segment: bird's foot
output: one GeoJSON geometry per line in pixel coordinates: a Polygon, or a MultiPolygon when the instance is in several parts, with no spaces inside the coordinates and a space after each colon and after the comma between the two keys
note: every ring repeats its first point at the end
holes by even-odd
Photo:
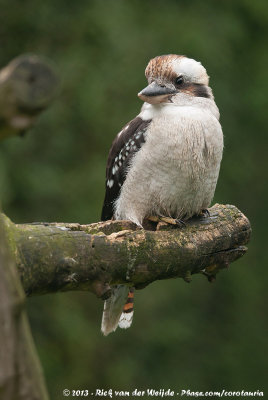
{"type": "Polygon", "coordinates": [[[177,226],[181,227],[185,227],[186,225],[186,223],[181,219],[175,219],[175,222],[177,226]]]}
{"type": "Polygon", "coordinates": [[[156,216],[150,216],[146,218],[150,221],[160,223],[158,222],[163,222],[167,224],[174,225],[181,227],[186,226],[185,222],[183,220],[171,218],[172,217],[156,216]]]}
{"type": "Polygon", "coordinates": [[[206,217],[204,218],[209,217],[210,217],[210,213],[208,209],[202,209],[199,215],[201,217],[206,217]]]}

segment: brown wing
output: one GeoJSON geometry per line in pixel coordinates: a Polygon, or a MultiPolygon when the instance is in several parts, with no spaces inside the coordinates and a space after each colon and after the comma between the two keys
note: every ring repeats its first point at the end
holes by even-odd
{"type": "Polygon", "coordinates": [[[141,118],[137,117],[128,123],[116,137],[112,144],[108,157],[106,171],[106,192],[101,217],[102,221],[111,219],[113,216],[113,206],[120,193],[121,188],[125,180],[130,161],[135,153],[140,150],[141,146],[145,141],[145,134],[151,121],[150,119],[145,121],[141,118]]]}

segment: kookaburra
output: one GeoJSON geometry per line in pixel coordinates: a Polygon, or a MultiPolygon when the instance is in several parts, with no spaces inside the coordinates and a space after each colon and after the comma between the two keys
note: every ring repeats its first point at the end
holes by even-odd
{"type": "MultiPolygon", "coordinates": [[[[144,102],[140,114],[126,125],[116,136],[109,153],[106,171],[106,193],[102,213],[102,220],[115,219],[127,219],[142,227],[144,219],[161,220],[172,223],[185,220],[199,214],[210,206],[214,193],[218,177],[223,148],[223,136],[219,118],[219,111],[215,103],[206,70],[199,62],[184,56],[171,54],[156,57],[151,60],[144,71],[149,85],[137,95],[144,102]]],[[[106,335],[116,329],[118,325],[124,329],[131,325],[133,314],[133,289],[123,285],[118,285],[112,288],[112,295],[105,303],[102,322],[102,332],[106,335]]]]}

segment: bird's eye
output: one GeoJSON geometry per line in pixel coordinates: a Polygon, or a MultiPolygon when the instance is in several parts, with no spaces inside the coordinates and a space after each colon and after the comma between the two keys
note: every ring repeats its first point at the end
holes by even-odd
{"type": "Polygon", "coordinates": [[[181,85],[184,81],[183,77],[181,76],[177,77],[175,80],[175,84],[177,85],[181,85]]]}

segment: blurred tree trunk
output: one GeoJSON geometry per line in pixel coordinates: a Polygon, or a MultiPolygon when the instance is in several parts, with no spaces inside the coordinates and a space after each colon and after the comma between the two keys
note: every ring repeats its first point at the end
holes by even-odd
{"type": "MultiPolygon", "coordinates": [[[[39,360],[37,356],[24,306],[25,296],[14,260],[14,253],[15,249],[10,246],[11,242],[4,228],[3,218],[0,217],[0,400],[48,400],[48,395],[45,385],[39,360]]],[[[7,66],[0,70],[0,140],[15,135],[20,135],[33,125],[37,117],[51,102],[57,92],[58,82],[56,74],[48,61],[34,55],[23,55],[11,61],[7,66]]]]}
{"type": "Polygon", "coordinates": [[[4,232],[2,224],[2,220],[0,220],[0,344],[1,348],[0,355],[0,400],[47,400],[48,396],[44,382],[41,369],[31,334],[26,313],[24,307],[25,297],[16,266],[11,255],[11,250],[8,244],[7,238],[4,237],[4,232]]]}

